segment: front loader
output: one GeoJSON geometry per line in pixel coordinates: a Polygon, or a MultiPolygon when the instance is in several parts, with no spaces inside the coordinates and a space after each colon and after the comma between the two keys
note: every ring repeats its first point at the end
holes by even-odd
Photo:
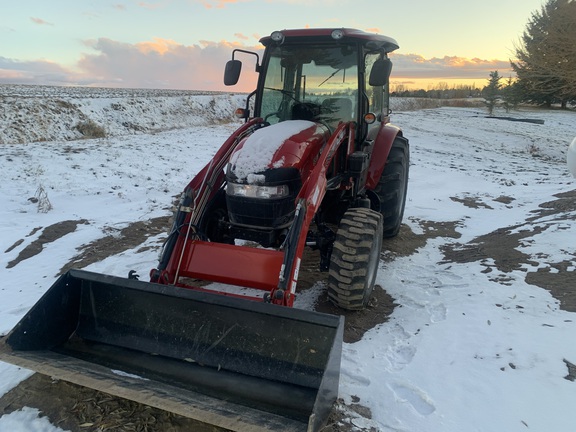
{"type": "Polygon", "coordinates": [[[259,83],[237,115],[245,120],[183,191],[157,267],[150,271],[150,283],[75,270],[63,275],[0,343],[0,359],[49,375],[184,415],[229,430],[318,431],[325,422],[337,396],[344,318],[293,308],[302,256],[306,246],[320,251],[320,270],[328,272],[328,297],[342,309],[357,310],[367,306],[377,275],[382,239],[398,234],[406,198],[410,148],[400,129],[389,122],[388,88],[391,63],[387,54],[399,47],[392,38],[345,28],[278,31],[260,40],[265,47],[262,59],[257,53],[236,49],[226,66],[224,84],[237,84],[243,64],[236,56],[253,56],[259,83]]]}

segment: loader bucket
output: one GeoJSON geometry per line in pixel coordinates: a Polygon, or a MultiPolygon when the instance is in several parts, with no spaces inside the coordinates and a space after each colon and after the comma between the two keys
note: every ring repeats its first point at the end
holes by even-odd
{"type": "Polygon", "coordinates": [[[237,431],[317,431],[325,421],[337,396],[342,344],[343,318],[335,316],[180,288],[103,275],[79,270],[71,270],[62,275],[7,336],[0,339],[0,359],[54,377],[176,413],[225,429],[237,431]]]}

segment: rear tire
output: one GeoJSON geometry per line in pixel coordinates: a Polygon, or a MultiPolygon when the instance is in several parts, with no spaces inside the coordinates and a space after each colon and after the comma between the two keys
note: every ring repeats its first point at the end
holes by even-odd
{"type": "Polygon", "coordinates": [[[383,237],[387,238],[396,236],[400,228],[403,216],[405,206],[407,191],[409,168],[409,147],[408,140],[402,137],[397,137],[394,141],[381,177],[374,191],[377,195],[380,201],[380,212],[384,218],[383,237]]]}
{"type": "Polygon", "coordinates": [[[367,305],[375,283],[381,251],[383,223],[381,214],[373,210],[365,208],[351,208],[343,216],[338,229],[332,251],[330,262],[328,281],[328,295],[332,303],[344,309],[351,310],[363,310],[367,305]]]}

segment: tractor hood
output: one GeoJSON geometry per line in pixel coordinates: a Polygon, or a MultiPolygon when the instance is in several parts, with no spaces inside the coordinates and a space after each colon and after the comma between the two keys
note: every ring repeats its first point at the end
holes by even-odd
{"type": "Polygon", "coordinates": [[[230,158],[227,170],[227,179],[236,183],[253,184],[262,184],[267,182],[265,173],[281,168],[292,168],[305,175],[313,168],[323,147],[329,138],[329,130],[324,126],[310,121],[300,120],[291,120],[264,127],[256,131],[240,143],[230,158]]]}

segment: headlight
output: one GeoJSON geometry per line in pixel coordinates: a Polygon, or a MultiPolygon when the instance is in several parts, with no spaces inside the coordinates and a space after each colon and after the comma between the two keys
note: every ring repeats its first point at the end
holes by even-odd
{"type": "Polygon", "coordinates": [[[280,31],[275,31],[271,33],[271,36],[270,36],[273,41],[279,44],[281,44],[283,43],[285,38],[283,33],[280,31]]]}
{"type": "Polygon", "coordinates": [[[226,190],[227,194],[232,196],[252,198],[268,199],[281,198],[289,196],[289,189],[287,185],[270,186],[238,184],[234,183],[228,183],[226,190]]]}
{"type": "Polygon", "coordinates": [[[342,29],[336,29],[331,32],[331,37],[336,40],[342,39],[344,36],[344,30],[342,29]]]}

